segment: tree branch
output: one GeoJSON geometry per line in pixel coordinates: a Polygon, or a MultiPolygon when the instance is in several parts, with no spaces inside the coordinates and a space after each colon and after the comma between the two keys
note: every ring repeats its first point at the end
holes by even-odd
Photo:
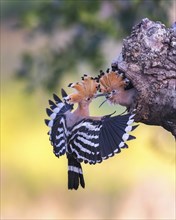
{"type": "Polygon", "coordinates": [[[136,122],[142,122],[151,125],[157,125],[161,126],[172,133],[176,138],[176,29],[175,24],[170,28],[166,28],[163,23],[150,21],[149,19],[145,18],[137,25],[132,30],[131,35],[124,40],[121,55],[116,59],[112,65],[116,65],[118,69],[124,72],[126,76],[130,79],[137,92],[137,96],[135,104],[132,108],[136,108],[136,122]]]}

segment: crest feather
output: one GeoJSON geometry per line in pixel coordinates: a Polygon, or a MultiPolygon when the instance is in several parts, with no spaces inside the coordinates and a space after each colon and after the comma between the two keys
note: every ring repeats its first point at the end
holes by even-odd
{"type": "Polygon", "coordinates": [[[118,72],[116,71],[110,71],[108,74],[108,72],[105,74],[100,76],[99,80],[100,84],[100,88],[101,92],[106,93],[108,93],[112,91],[112,90],[119,89],[121,86],[121,88],[125,88],[126,84],[127,83],[123,80],[123,76],[118,74],[118,72]]]}
{"type": "Polygon", "coordinates": [[[76,91],[68,96],[68,100],[73,103],[78,103],[82,101],[87,98],[93,98],[94,96],[97,92],[98,85],[97,81],[93,78],[89,76],[85,75],[82,77],[82,81],[80,82],[69,84],[70,87],[75,89],[76,91]]]}

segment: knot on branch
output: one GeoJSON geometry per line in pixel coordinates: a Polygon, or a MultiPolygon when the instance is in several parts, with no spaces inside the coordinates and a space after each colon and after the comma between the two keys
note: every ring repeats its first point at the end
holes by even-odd
{"type": "MultiPolygon", "coordinates": [[[[167,29],[165,25],[159,22],[155,22],[148,20],[150,19],[145,18],[137,25],[133,27],[131,35],[124,40],[123,45],[122,51],[123,57],[126,62],[132,62],[137,63],[141,70],[141,71],[146,70],[150,69],[149,68],[162,65],[168,54],[168,52],[171,48],[169,47],[173,47],[176,43],[174,36],[174,32],[167,29]]],[[[176,51],[173,51],[174,54],[176,51]]]]}

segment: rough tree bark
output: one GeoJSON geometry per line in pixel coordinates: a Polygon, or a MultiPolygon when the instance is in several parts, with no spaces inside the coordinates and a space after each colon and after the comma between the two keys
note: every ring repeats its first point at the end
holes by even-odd
{"type": "Polygon", "coordinates": [[[136,122],[142,122],[149,125],[157,125],[161,126],[172,133],[176,138],[176,30],[175,23],[171,28],[167,28],[163,23],[150,21],[150,20],[146,18],[133,28],[130,36],[124,39],[122,51],[119,57],[112,64],[125,73],[126,77],[128,77],[137,91],[137,96],[132,109],[136,108],[136,122]]]}

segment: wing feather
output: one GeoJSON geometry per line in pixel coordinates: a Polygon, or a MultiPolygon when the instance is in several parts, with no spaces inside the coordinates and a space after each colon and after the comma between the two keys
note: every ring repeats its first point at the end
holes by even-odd
{"type": "Polygon", "coordinates": [[[68,146],[69,144],[72,152],[73,152],[74,156],[76,156],[79,161],[81,160],[85,162],[86,163],[94,164],[96,163],[101,160],[101,157],[100,156],[98,157],[98,154],[100,154],[99,145],[99,135],[101,123],[100,121],[94,121],[90,119],[84,119],[82,120],[76,124],[74,126],[71,130],[72,131],[70,136],[68,139],[68,146]]]}
{"type": "MultiPolygon", "coordinates": [[[[45,122],[48,127],[50,127],[50,129],[48,133],[50,137],[49,138],[53,147],[53,151],[56,156],[59,157],[65,154],[65,153],[67,149],[67,136],[69,132],[66,125],[66,119],[64,114],[66,111],[70,111],[73,109],[73,105],[61,101],[61,99],[55,94],[53,94],[54,101],[50,100],[49,101],[50,109],[48,108],[46,109],[47,115],[52,119],[46,119],[45,122]]],[[[67,95],[65,91],[63,89],[62,91],[62,97],[66,96],[67,95]]]]}
{"type": "Polygon", "coordinates": [[[72,128],[70,134],[68,138],[68,144],[70,147],[71,152],[78,161],[87,163],[92,164],[100,163],[103,160],[107,159],[117,153],[120,153],[122,148],[126,148],[129,146],[124,142],[136,138],[133,136],[127,133],[133,130],[138,126],[132,126],[133,118],[131,114],[126,114],[128,115],[116,116],[112,117],[108,116],[103,117],[102,120],[84,119],[75,124],[72,128]]]}
{"type": "Polygon", "coordinates": [[[53,126],[51,130],[50,139],[53,146],[53,151],[56,156],[59,157],[65,154],[67,147],[66,132],[67,134],[66,126],[65,122],[66,124],[65,117],[63,116],[58,116],[56,120],[54,122],[53,126]]]}

